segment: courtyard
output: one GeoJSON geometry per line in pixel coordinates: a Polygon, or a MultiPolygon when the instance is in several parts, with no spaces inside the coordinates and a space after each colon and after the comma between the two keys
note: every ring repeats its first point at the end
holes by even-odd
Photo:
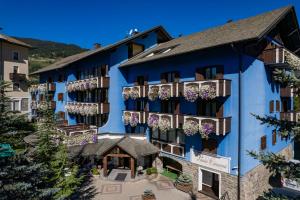
{"type": "MultiPolygon", "coordinates": [[[[169,200],[167,199],[176,200],[190,200],[193,198],[188,194],[183,192],[176,189],[173,184],[173,181],[161,175],[160,174],[157,178],[153,179],[147,179],[147,178],[135,181],[130,181],[122,182],[118,181],[104,180],[100,177],[96,176],[91,177],[89,184],[86,188],[87,191],[85,199],[85,194],[82,195],[83,199],[106,200],[142,200],[141,196],[145,190],[152,190],[155,195],[157,200],[169,200]],[[94,189],[91,196],[92,187],[94,189]]],[[[198,193],[196,199],[206,200],[210,200],[212,199],[199,193],[198,193]]]]}

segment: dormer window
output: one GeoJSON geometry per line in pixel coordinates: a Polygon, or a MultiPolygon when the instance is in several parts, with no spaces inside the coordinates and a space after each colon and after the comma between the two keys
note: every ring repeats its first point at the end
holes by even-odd
{"type": "Polygon", "coordinates": [[[135,43],[130,43],[128,46],[128,58],[134,57],[136,55],[144,51],[144,45],[135,43]]]}

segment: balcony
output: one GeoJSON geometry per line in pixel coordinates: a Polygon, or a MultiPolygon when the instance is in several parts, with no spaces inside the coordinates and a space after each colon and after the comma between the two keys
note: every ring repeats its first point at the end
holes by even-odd
{"type": "Polygon", "coordinates": [[[290,112],[280,112],[280,120],[284,120],[294,122],[300,122],[300,112],[292,111],[288,111],[290,112]]]}
{"type": "Polygon", "coordinates": [[[287,97],[288,98],[293,97],[293,92],[294,94],[293,88],[287,87],[281,87],[280,90],[280,96],[283,97],[287,97]]]}
{"type": "Polygon", "coordinates": [[[154,100],[157,98],[161,99],[162,100],[166,100],[170,98],[171,97],[179,97],[180,93],[179,92],[179,83],[172,82],[174,83],[155,84],[151,84],[147,87],[146,88],[146,94],[150,100],[154,100]]]}
{"type": "Polygon", "coordinates": [[[180,92],[186,99],[187,100],[193,102],[199,97],[205,99],[212,99],[216,97],[223,97],[231,95],[231,82],[230,80],[222,79],[217,79],[219,80],[215,80],[195,81],[191,81],[183,82],[183,86],[180,92]]]}
{"type": "Polygon", "coordinates": [[[31,85],[29,89],[29,92],[33,93],[38,92],[39,92],[43,93],[49,91],[47,92],[52,92],[56,90],[56,86],[55,83],[42,83],[44,84],[31,85]]]}
{"type": "Polygon", "coordinates": [[[26,79],[26,74],[16,73],[10,73],[9,76],[10,80],[15,81],[25,81],[26,79]]]}
{"type": "Polygon", "coordinates": [[[66,86],[66,90],[69,92],[82,91],[88,90],[92,90],[98,88],[108,88],[109,86],[109,77],[94,77],[92,78],[86,79],[74,81],[68,82],[66,86]]]}
{"type": "Polygon", "coordinates": [[[68,102],[65,108],[66,111],[71,114],[79,114],[85,116],[90,116],[109,112],[109,103],[92,103],[74,102],[68,102]]]}
{"type": "Polygon", "coordinates": [[[133,99],[146,97],[147,96],[146,91],[146,86],[134,86],[130,87],[123,87],[123,91],[122,93],[124,100],[128,100],[129,98],[133,99]]]}
{"type": "Polygon", "coordinates": [[[231,131],[231,117],[226,117],[220,118],[212,117],[198,116],[184,115],[179,118],[179,123],[181,123],[184,125],[186,122],[187,124],[189,120],[191,120],[197,123],[199,126],[202,125],[208,124],[211,128],[209,129],[212,129],[211,132],[216,134],[217,135],[224,135],[229,132],[231,131]]]}
{"type": "Polygon", "coordinates": [[[180,144],[175,144],[167,143],[160,141],[156,140],[152,140],[152,144],[157,147],[157,148],[161,150],[160,151],[171,154],[182,157],[184,157],[185,153],[185,151],[184,147],[179,145],[180,144]]]}
{"type": "Polygon", "coordinates": [[[200,152],[193,149],[191,149],[191,162],[196,164],[199,165],[210,168],[227,173],[230,173],[231,169],[230,164],[231,158],[229,157],[220,156],[215,154],[211,154],[206,152],[200,152]]]}
{"type": "Polygon", "coordinates": [[[125,124],[128,124],[131,118],[133,117],[137,117],[137,122],[140,123],[146,123],[146,117],[145,112],[141,111],[131,111],[125,110],[127,111],[123,111],[123,119],[125,124]]]}
{"type": "MultiPolygon", "coordinates": [[[[169,122],[170,126],[169,128],[172,129],[179,128],[179,122],[180,118],[179,115],[172,114],[166,113],[150,112],[145,112],[145,119],[148,120],[144,123],[148,123],[149,116],[150,117],[156,117],[160,122],[162,119],[166,119],[169,122]]],[[[148,125],[149,127],[149,124],[148,125]]]]}
{"type": "Polygon", "coordinates": [[[282,47],[275,47],[277,48],[268,49],[264,50],[260,57],[267,65],[284,66],[289,66],[295,68],[296,68],[299,66],[300,62],[300,58],[291,52],[286,49],[282,47]]]}

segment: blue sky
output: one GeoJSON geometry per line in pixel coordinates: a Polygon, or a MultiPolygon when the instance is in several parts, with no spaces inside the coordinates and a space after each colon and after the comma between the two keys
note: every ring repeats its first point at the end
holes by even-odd
{"type": "Polygon", "coordinates": [[[0,27],[3,27],[2,33],[14,36],[27,37],[77,44],[86,48],[91,48],[93,43],[97,42],[106,45],[114,42],[125,37],[126,33],[130,28],[138,28],[139,32],[145,30],[157,25],[162,25],[169,31],[172,36],[176,37],[180,34],[186,35],[191,33],[200,31],[213,26],[220,25],[231,19],[236,20],[288,5],[294,5],[299,17],[300,15],[300,0],[251,0],[247,1],[243,0],[181,0],[147,0],[149,1],[137,0],[72,0],[0,0],[0,27]]]}

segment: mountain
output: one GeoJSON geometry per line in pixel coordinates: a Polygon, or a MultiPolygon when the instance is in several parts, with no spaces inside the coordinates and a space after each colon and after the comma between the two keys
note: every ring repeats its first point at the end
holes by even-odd
{"type": "Polygon", "coordinates": [[[80,47],[80,46],[73,44],[68,44],[57,42],[42,40],[38,39],[28,38],[15,37],[15,38],[28,44],[32,46],[33,46],[33,48],[29,50],[29,72],[32,72],[51,64],[62,58],[79,53],[88,50],[80,47]]]}

